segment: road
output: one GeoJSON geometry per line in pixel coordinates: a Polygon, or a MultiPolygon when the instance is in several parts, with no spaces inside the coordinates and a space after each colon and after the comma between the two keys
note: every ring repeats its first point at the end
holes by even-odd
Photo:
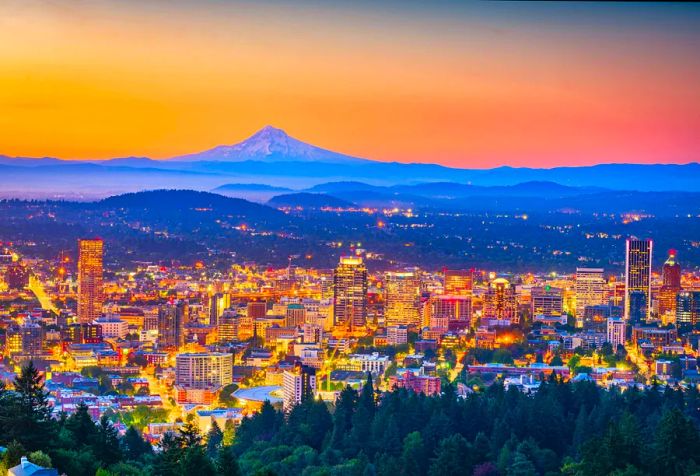
{"type": "Polygon", "coordinates": [[[39,278],[32,274],[29,279],[29,284],[28,288],[36,297],[44,310],[48,310],[58,314],[58,309],[53,303],[50,297],[46,293],[43,284],[39,278]]]}

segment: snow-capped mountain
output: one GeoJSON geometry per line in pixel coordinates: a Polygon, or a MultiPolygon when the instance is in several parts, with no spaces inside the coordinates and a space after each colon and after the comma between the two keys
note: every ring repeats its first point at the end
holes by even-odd
{"type": "Polygon", "coordinates": [[[337,153],[302,142],[290,136],[282,130],[268,125],[247,139],[237,144],[220,146],[198,153],[175,157],[170,160],[191,162],[204,161],[236,162],[249,161],[276,162],[313,162],[336,163],[360,163],[369,161],[337,153]]]}

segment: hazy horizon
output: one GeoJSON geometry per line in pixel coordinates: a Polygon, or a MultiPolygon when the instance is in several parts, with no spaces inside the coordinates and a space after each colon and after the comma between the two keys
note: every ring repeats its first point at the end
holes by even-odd
{"type": "Polygon", "coordinates": [[[296,2],[151,2],[10,0],[0,5],[0,102],[2,106],[0,154],[23,157],[58,157],[84,161],[133,156],[160,159],[238,142],[269,123],[301,140],[346,155],[385,162],[433,163],[462,168],[579,166],[603,163],[688,163],[697,161],[700,149],[699,89],[700,77],[700,4],[646,4],[489,2],[469,3],[442,1],[424,5],[417,2],[296,2]]]}

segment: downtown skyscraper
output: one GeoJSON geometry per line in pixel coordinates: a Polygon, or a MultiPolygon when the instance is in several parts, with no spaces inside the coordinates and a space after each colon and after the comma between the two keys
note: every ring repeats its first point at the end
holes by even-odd
{"type": "Polygon", "coordinates": [[[602,305],[605,301],[605,287],[604,270],[601,268],[577,268],[575,282],[576,304],[576,327],[581,328],[584,326],[584,321],[586,308],[590,306],[602,305]]]}
{"type": "Polygon", "coordinates": [[[80,239],[79,244],[78,275],[78,305],[77,310],[78,318],[78,322],[82,324],[89,323],[100,317],[102,311],[103,299],[103,240],[99,239],[80,239]]]}
{"type": "Polygon", "coordinates": [[[420,278],[413,272],[388,272],[385,276],[385,308],[384,317],[387,325],[411,325],[417,328],[420,326],[420,278]]]}
{"type": "Polygon", "coordinates": [[[682,290],[681,281],[681,268],[677,258],[677,252],[674,248],[668,251],[668,257],[662,268],[662,285],[659,291],[659,313],[662,317],[671,316],[675,316],[676,310],[676,300],[678,293],[682,290]]]}
{"type": "Polygon", "coordinates": [[[625,320],[636,322],[649,320],[651,309],[651,272],[653,248],[653,241],[649,239],[639,239],[635,237],[631,237],[626,240],[625,292],[625,309],[624,316],[625,320]]]}
{"type": "Polygon", "coordinates": [[[333,322],[336,327],[356,328],[365,326],[367,311],[367,270],[361,257],[341,257],[340,262],[334,272],[334,295],[333,322]]]}

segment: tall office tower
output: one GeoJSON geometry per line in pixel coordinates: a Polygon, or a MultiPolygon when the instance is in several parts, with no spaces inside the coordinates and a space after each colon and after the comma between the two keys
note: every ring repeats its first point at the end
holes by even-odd
{"type": "Polygon", "coordinates": [[[635,318],[641,317],[645,321],[649,319],[651,311],[651,275],[653,244],[652,240],[648,239],[641,240],[635,237],[631,237],[626,240],[625,296],[625,312],[624,316],[627,321],[632,317],[631,310],[635,311],[635,318]]]}
{"type": "Polygon", "coordinates": [[[682,291],[677,293],[677,301],[675,314],[676,318],[676,325],[686,327],[690,326],[695,326],[700,320],[700,291],[682,291]]]}
{"type": "Polygon", "coordinates": [[[403,325],[420,327],[420,279],[412,272],[387,272],[385,276],[385,301],[384,318],[386,325],[403,325]]]}
{"type": "Polygon", "coordinates": [[[659,314],[662,316],[667,315],[675,315],[676,307],[676,296],[681,290],[681,271],[680,264],[676,261],[677,253],[675,249],[670,249],[668,258],[664,264],[662,270],[662,285],[659,291],[659,314]]]}
{"type": "Polygon", "coordinates": [[[233,363],[233,355],[229,353],[207,352],[202,353],[188,353],[178,354],[176,358],[176,384],[184,387],[193,388],[217,388],[228,385],[232,383],[233,363]]]}
{"type": "Polygon", "coordinates": [[[431,297],[429,302],[430,316],[430,327],[438,329],[449,329],[451,323],[454,328],[465,328],[470,326],[472,313],[472,301],[470,296],[448,295],[437,295],[431,297]]]}
{"type": "Polygon", "coordinates": [[[639,324],[646,321],[647,313],[647,298],[644,292],[640,291],[631,291],[628,297],[628,304],[627,308],[628,312],[628,320],[634,324],[639,324]]]}
{"type": "Polygon", "coordinates": [[[163,348],[176,350],[183,346],[185,342],[185,333],[184,329],[188,311],[188,304],[184,301],[176,301],[178,302],[161,305],[158,314],[158,340],[159,346],[163,348]]]}
{"type": "Polygon", "coordinates": [[[514,288],[511,285],[506,279],[500,278],[492,280],[487,291],[484,295],[483,314],[483,318],[492,321],[510,321],[510,323],[515,323],[519,322],[517,310],[518,306],[514,288]]]}
{"type": "Polygon", "coordinates": [[[549,318],[554,317],[560,317],[564,314],[563,307],[563,293],[561,289],[548,286],[536,287],[531,290],[531,309],[533,317],[536,316],[544,316],[549,318]]]}
{"type": "Polygon", "coordinates": [[[584,326],[585,315],[586,307],[601,305],[605,303],[605,291],[606,283],[603,275],[604,271],[602,268],[577,268],[575,280],[576,304],[576,327],[580,328],[584,326]]]}
{"type": "Polygon", "coordinates": [[[339,326],[355,328],[365,326],[367,311],[367,293],[368,289],[367,278],[367,270],[360,257],[341,257],[340,262],[334,273],[334,326],[339,326]]]}
{"type": "Polygon", "coordinates": [[[333,270],[319,270],[319,277],[320,295],[321,299],[333,299],[333,270]]]}
{"type": "Polygon", "coordinates": [[[611,343],[614,351],[616,351],[619,345],[624,345],[625,341],[625,336],[626,324],[624,320],[617,318],[607,318],[607,342],[611,343]]]}
{"type": "Polygon", "coordinates": [[[284,412],[288,412],[292,410],[294,406],[300,403],[307,398],[313,398],[316,390],[316,372],[314,368],[297,364],[293,369],[284,371],[283,378],[283,408],[284,412]]]}
{"type": "Polygon", "coordinates": [[[222,315],[224,311],[230,307],[230,294],[226,293],[214,293],[209,298],[209,325],[215,326],[218,325],[219,320],[222,315]]]}
{"type": "Polygon", "coordinates": [[[78,275],[78,321],[81,323],[90,323],[101,316],[103,301],[103,240],[99,239],[80,239],[79,244],[78,275]]]}
{"type": "Polygon", "coordinates": [[[473,285],[473,270],[446,270],[444,272],[444,294],[449,295],[463,296],[466,295],[471,296],[473,285]]]}

